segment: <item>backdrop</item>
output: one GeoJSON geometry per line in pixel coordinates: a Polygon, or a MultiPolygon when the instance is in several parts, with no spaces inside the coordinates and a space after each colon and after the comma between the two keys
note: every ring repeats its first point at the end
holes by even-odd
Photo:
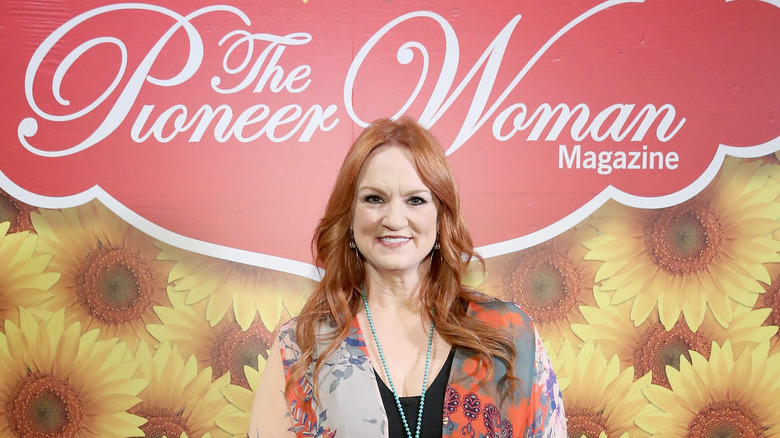
{"type": "Polygon", "coordinates": [[[6,0],[0,8],[0,189],[0,436],[245,436],[253,394],[277,326],[298,313],[320,274],[311,266],[310,240],[346,150],[365,125],[380,117],[413,116],[438,136],[456,174],[468,223],[487,267],[472,269],[468,284],[521,305],[536,321],[563,389],[570,436],[780,436],[780,255],[780,80],[780,1],[664,0],[433,1],[245,0],[135,3],[6,0]]]}

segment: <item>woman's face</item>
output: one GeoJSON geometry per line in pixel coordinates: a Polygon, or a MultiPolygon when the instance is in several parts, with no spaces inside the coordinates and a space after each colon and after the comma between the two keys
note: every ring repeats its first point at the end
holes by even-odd
{"type": "Polygon", "coordinates": [[[430,190],[421,180],[414,167],[412,153],[408,148],[397,145],[384,145],[371,152],[358,175],[356,196],[353,205],[353,220],[352,227],[355,241],[360,252],[364,257],[368,270],[373,270],[382,275],[397,275],[416,274],[421,263],[429,254],[436,240],[438,203],[430,190]]]}

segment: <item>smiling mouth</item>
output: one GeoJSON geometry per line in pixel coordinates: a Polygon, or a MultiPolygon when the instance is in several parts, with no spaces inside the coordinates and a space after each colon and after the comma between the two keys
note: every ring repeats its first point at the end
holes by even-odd
{"type": "Polygon", "coordinates": [[[412,238],[404,237],[380,237],[379,240],[384,243],[394,244],[403,243],[411,239],[412,238]]]}

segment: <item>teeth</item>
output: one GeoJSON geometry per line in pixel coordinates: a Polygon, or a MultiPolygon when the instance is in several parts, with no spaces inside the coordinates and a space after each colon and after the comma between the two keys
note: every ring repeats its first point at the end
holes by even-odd
{"type": "Polygon", "coordinates": [[[398,237],[399,238],[384,237],[379,239],[382,241],[388,243],[401,243],[408,240],[408,238],[398,237]]]}

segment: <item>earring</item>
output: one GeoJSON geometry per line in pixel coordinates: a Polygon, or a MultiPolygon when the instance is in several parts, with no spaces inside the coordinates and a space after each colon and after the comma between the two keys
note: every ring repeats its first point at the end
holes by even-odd
{"type": "Polygon", "coordinates": [[[356,243],[354,239],[354,235],[352,229],[350,229],[350,236],[349,245],[350,249],[356,249],[356,243]]]}
{"type": "Polygon", "coordinates": [[[437,235],[435,243],[433,249],[435,250],[439,250],[440,248],[439,238],[439,234],[437,231],[437,235]]]}

